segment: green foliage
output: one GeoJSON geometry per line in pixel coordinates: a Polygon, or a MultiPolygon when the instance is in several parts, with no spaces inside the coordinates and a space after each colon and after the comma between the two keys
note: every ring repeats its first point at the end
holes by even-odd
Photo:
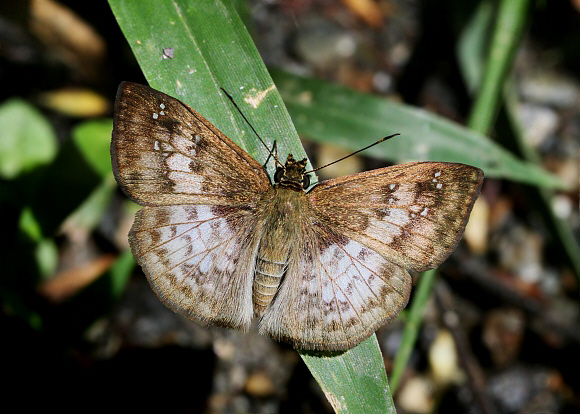
{"type": "Polygon", "coordinates": [[[22,173],[27,172],[52,161],[56,152],[56,138],[51,126],[35,108],[27,102],[17,98],[13,98],[0,105],[0,151],[0,177],[4,179],[13,179],[22,173]]]}
{"type": "MultiPolygon", "coordinates": [[[[9,174],[4,174],[5,181],[0,182],[0,190],[3,200],[0,207],[2,213],[10,225],[5,228],[6,234],[12,241],[5,252],[10,259],[5,262],[3,276],[0,280],[0,297],[8,313],[26,320],[32,329],[44,329],[44,313],[36,309],[39,305],[38,300],[30,297],[39,283],[53,276],[57,268],[59,251],[54,237],[65,221],[78,230],[92,231],[102,218],[116,187],[112,174],[109,150],[112,126],[111,120],[98,120],[81,123],[74,127],[71,134],[58,149],[52,128],[43,115],[25,102],[14,100],[6,103],[0,109],[0,117],[5,134],[0,133],[0,146],[4,150],[0,156],[6,158],[9,174]]],[[[110,289],[98,302],[86,316],[77,309],[71,312],[87,325],[80,324],[79,329],[83,329],[98,316],[106,311],[111,299],[118,296],[132,271],[123,255],[107,274],[110,279],[110,289]]]]}

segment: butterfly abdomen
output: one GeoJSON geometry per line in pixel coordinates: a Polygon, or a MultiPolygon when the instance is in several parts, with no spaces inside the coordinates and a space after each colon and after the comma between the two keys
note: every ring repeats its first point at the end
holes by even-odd
{"type": "Polygon", "coordinates": [[[297,228],[305,197],[303,192],[284,188],[280,188],[267,194],[262,205],[267,207],[260,213],[264,215],[264,226],[257,255],[253,287],[253,297],[254,313],[257,318],[263,315],[275,296],[286,271],[291,250],[295,244],[297,228]]]}
{"type": "Polygon", "coordinates": [[[272,259],[261,256],[258,256],[256,264],[256,268],[253,286],[253,292],[254,314],[258,317],[262,315],[269,305],[277,291],[286,268],[286,263],[281,261],[276,261],[275,257],[272,259]]]}

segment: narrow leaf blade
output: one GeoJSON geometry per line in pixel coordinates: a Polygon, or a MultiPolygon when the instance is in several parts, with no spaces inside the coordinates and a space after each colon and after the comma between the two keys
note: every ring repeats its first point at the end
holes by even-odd
{"type": "Polygon", "coordinates": [[[396,413],[384,368],[384,361],[374,333],[370,338],[364,341],[356,347],[343,353],[326,354],[321,352],[317,353],[299,352],[302,358],[322,388],[329,401],[337,413],[396,413]],[[382,370],[372,368],[382,366],[382,370]]]}

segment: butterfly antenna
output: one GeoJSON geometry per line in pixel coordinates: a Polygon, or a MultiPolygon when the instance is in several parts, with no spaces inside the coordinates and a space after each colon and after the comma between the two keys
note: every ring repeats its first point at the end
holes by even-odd
{"type": "Polygon", "coordinates": [[[365,147],[347,155],[341,158],[323,166],[305,172],[304,174],[306,174],[317,171],[321,169],[329,166],[339,162],[356,154],[366,150],[389,139],[394,137],[400,135],[399,133],[396,133],[389,136],[384,137],[381,139],[365,147]]]}
{"type": "Polygon", "coordinates": [[[223,87],[219,87],[225,94],[229,99],[251,129],[258,138],[259,140],[264,146],[269,153],[275,160],[277,164],[278,164],[282,167],[284,167],[282,163],[281,163],[276,155],[274,155],[272,150],[270,150],[266,143],[263,140],[249,121],[241,110],[233,98],[223,87]]]}

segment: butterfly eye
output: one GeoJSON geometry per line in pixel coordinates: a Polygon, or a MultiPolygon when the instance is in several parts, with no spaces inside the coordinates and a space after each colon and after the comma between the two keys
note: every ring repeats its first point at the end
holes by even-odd
{"type": "Polygon", "coordinates": [[[307,189],[309,187],[310,183],[310,176],[308,175],[304,175],[302,181],[302,185],[303,189],[307,189]]]}
{"type": "Polygon", "coordinates": [[[274,181],[275,183],[279,183],[285,171],[284,172],[284,168],[280,167],[276,170],[274,177],[274,181]]]}

